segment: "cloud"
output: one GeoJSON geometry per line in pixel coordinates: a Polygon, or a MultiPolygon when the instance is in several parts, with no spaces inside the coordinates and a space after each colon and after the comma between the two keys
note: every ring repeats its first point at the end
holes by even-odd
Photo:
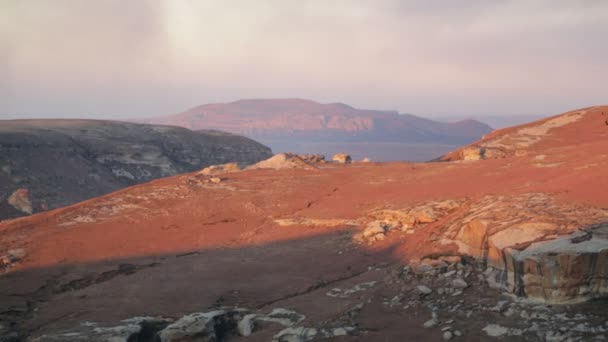
{"type": "Polygon", "coordinates": [[[453,2],[433,0],[408,1],[388,0],[283,1],[279,0],[253,1],[238,0],[93,1],[45,0],[34,2],[6,0],[0,6],[0,69],[6,77],[0,83],[0,91],[11,96],[0,98],[0,116],[142,116],[176,112],[200,103],[232,100],[244,97],[309,97],[323,101],[340,101],[362,107],[394,109],[423,114],[467,114],[549,113],[602,102],[604,94],[599,84],[608,77],[605,37],[608,32],[608,3],[601,1],[486,1],[476,0],[453,2]]]}

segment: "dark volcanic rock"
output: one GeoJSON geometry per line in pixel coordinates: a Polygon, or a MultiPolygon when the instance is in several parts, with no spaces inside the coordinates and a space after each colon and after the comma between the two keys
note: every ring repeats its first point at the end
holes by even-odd
{"type": "Polygon", "coordinates": [[[33,212],[56,208],[118,190],[124,187],[158,178],[201,169],[209,165],[236,162],[244,166],[267,158],[272,155],[269,148],[245,137],[217,131],[193,131],[178,127],[145,125],[120,122],[85,120],[16,120],[1,122],[0,131],[0,219],[17,217],[28,213],[26,198],[20,195],[27,194],[33,212]]]}

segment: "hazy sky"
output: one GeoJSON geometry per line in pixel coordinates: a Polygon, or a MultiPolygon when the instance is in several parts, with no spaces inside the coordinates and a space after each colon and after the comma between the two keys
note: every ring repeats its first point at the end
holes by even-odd
{"type": "Polygon", "coordinates": [[[344,102],[360,108],[391,109],[427,116],[554,114],[578,107],[608,103],[608,1],[537,1],[349,0],[241,0],[150,0],[0,0],[0,118],[41,117],[88,117],[113,118],[162,115],[179,112],[199,104],[249,98],[300,97],[325,102],[344,102]]]}

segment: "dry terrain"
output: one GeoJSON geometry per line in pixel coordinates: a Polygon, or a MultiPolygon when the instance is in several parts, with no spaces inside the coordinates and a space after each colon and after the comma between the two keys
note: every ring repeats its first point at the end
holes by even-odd
{"type": "Polygon", "coordinates": [[[63,208],[0,223],[0,256],[4,269],[0,279],[0,341],[442,341],[600,341],[608,338],[606,299],[608,295],[608,141],[608,107],[590,107],[522,126],[497,131],[432,163],[327,163],[310,156],[281,155],[243,171],[222,167],[156,180],[63,208]]]}

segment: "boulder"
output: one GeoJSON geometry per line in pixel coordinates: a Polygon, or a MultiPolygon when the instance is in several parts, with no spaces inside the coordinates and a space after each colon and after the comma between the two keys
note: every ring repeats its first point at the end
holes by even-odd
{"type": "Polygon", "coordinates": [[[164,328],[159,334],[161,342],[208,342],[217,341],[219,336],[227,335],[225,334],[238,331],[238,322],[241,320],[242,310],[232,310],[228,311],[222,310],[210,311],[212,312],[195,313],[181,317],[180,319],[164,328]],[[215,329],[222,328],[221,332],[215,329]]]}
{"type": "Polygon", "coordinates": [[[510,250],[511,266],[508,272],[514,276],[508,277],[508,282],[513,291],[535,300],[548,303],[567,303],[584,301],[594,298],[604,297],[608,295],[608,239],[596,237],[576,243],[571,235],[554,240],[535,243],[522,251],[510,250]]]}
{"type": "Polygon", "coordinates": [[[241,170],[240,166],[236,163],[227,163],[225,164],[213,165],[205,168],[197,173],[197,175],[203,175],[207,176],[218,175],[227,173],[231,173],[241,171],[241,170]]]}
{"type": "Polygon", "coordinates": [[[371,242],[383,240],[385,237],[385,233],[387,232],[388,228],[386,224],[380,221],[371,221],[366,227],[363,231],[355,236],[355,240],[359,242],[371,242]]]}
{"type": "Polygon", "coordinates": [[[432,293],[432,289],[424,285],[418,285],[417,287],[417,291],[422,295],[428,295],[432,293]]]}
{"type": "Polygon", "coordinates": [[[351,155],[343,153],[338,153],[340,154],[335,154],[332,158],[333,161],[338,163],[345,164],[350,164],[352,161],[351,155]]]}
{"type": "Polygon", "coordinates": [[[495,324],[489,324],[481,330],[485,331],[488,336],[495,337],[499,337],[504,335],[508,333],[509,329],[505,327],[495,324]]]}

